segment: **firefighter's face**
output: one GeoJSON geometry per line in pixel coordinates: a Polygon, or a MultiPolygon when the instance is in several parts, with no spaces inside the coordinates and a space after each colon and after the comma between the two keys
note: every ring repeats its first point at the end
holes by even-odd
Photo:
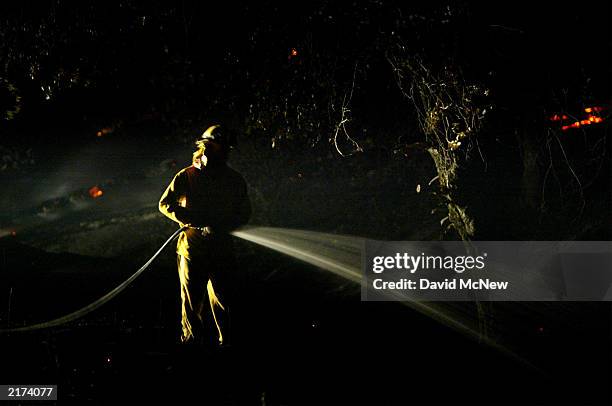
{"type": "Polygon", "coordinates": [[[224,149],[221,144],[216,142],[212,141],[207,143],[205,148],[204,155],[207,161],[212,162],[224,161],[226,158],[225,154],[224,149]]]}

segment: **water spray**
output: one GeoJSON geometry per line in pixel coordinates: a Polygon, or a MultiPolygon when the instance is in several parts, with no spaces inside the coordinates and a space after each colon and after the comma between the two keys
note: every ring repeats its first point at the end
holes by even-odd
{"type": "MultiPolygon", "coordinates": [[[[366,282],[362,279],[361,267],[362,253],[365,242],[364,238],[359,237],[283,228],[254,227],[236,231],[232,234],[237,237],[254,243],[292,257],[325,270],[357,284],[361,285],[366,282]]],[[[462,304],[450,302],[438,303],[416,301],[406,301],[406,297],[392,291],[386,292],[390,299],[415,310],[427,316],[476,340],[515,356],[496,342],[482,335],[473,314],[462,304]]]]}

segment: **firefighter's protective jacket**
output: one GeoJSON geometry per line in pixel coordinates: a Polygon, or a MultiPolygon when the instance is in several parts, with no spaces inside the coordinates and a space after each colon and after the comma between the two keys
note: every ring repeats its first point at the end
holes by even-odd
{"type": "Polygon", "coordinates": [[[229,238],[228,232],[248,222],[251,212],[251,208],[247,193],[246,182],[240,174],[223,163],[204,166],[200,169],[192,166],[183,169],[176,174],[159,201],[159,210],[166,216],[182,226],[186,224],[199,228],[208,227],[210,235],[194,228],[190,228],[180,234],[177,246],[177,253],[188,258],[198,254],[206,246],[208,241],[223,238],[229,238]]]}

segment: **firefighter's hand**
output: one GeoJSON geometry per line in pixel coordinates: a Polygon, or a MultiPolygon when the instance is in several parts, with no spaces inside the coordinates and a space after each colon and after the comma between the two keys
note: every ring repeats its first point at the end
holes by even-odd
{"type": "Polygon", "coordinates": [[[186,223],[188,224],[184,224],[184,227],[192,228],[202,232],[202,235],[207,235],[212,233],[210,227],[206,226],[205,227],[199,226],[194,225],[190,223],[186,223]]]}

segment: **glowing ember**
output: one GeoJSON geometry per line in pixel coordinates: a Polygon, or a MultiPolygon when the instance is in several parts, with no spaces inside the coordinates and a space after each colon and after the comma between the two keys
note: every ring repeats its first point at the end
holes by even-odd
{"type": "Polygon", "coordinates": [[[591,121],[594,123],[599,123],[603,122],[603,118],[594,116],[590,116],[589,119],[591,121]]]}
{"type": "Polygon", "coordinates": [[[294,57],[298,56],[298,52],[296,48],[292,48],[290,51],[290,53],[288,59],[290,60],[294,57]]]}
{"type": "Polygon", "coordinates": [[[591,115],[589,115],[587,119],[576,121],[568,125],[565,125],[560,128],[564,131],[565,131],[569,129],[578,128],[582,126],[600,123],[604,121],[604,119],[600,117],[591,115]]]}
{"type": "Polygon", "coordinates": [[[97,186],[92,186],[94,187],[90,188],[88,192],[91,197],[93,198],[97,198],[103,195],[103,191],[97,186]]]}
{"type": "Polygon", "coordinates": [[[97,137],[101,137],[105,135],[109,134],[113,132],[113,128],[111,127],[105,127],[96,132],[97,137]]]}
{"type": "MultiPolygon", "coordinates": [[[[595,114],[597,114],[607,109],[605,107],[597,106],[590,107],[584,108],[584,112],[587,113],[586,118],[581,119],[561,126],[561,130],[564,131],[571,129],[579,128],[583,126],[601,123],[606,119],[595,114]]],[[[566,115],[553,114],[548,120],[557,122],[560,121],[562,122],[570,118],[566,115]]]]}
{"type": "Polygon", "coordinates": [[[556,114],[551,117],[550,118],[551,121],[560,121],[568,119],[568,116],[566,115],[558,115],[556,114]]]}

